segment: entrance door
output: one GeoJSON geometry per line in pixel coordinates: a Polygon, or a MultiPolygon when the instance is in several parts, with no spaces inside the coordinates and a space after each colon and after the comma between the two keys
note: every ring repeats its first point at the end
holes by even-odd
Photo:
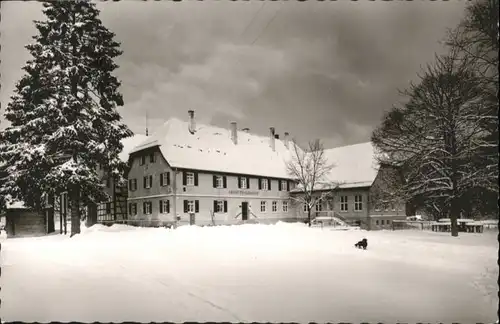
{"type": "Polygon", "coordinates": [[[248,220],[248,202],[242,202],[242,220],[244,221],[248,220]]]}
{"type": "Polygon", "coordinates": [[[190,213],[190,225],[195,225],[195,213],[190,213]]]}

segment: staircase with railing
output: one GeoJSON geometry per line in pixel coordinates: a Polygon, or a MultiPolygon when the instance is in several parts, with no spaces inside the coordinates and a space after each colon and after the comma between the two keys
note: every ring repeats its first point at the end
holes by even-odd
{"type": "Polygon", "coordinates": [[[323,225],[324,224],[330,224],[334,226],[349,227],[359,226],[352,220],[349,220],[345,218],[336,212],[334,211],[328,210],[330,211],[318,211],[313,214],[314,218],[312,219],[312,223],[315,224],[315,223],[323,225]]]}

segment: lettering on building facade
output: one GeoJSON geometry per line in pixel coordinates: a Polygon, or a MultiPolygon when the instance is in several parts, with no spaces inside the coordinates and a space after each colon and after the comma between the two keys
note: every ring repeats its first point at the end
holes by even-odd
{"type": "Polygon", "coordinates": [[[229,190],[229,194],[234,195],[253,195],[258,196],[259,192],[258,191],[254,191],[236,190],[229,190]]]}

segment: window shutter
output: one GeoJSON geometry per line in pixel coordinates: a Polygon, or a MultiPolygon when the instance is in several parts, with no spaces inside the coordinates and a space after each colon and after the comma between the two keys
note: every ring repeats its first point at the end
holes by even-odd
{"type": "Polygon", "coordinates": [[[278,180],[278,191],[282,191],[282,185],[281,180],[278,180]]]}
{"type": "Polygon", "coordinates": [[[128,205],[128,214],[131,215],[132,215],[132,206],[131,208],[132,204],[130,202],[128,205]]]}
{"type": "Polygon", "coordinates": [[[223,188],[227,188],[227,180],[226,176],[223,176],[223,188]]]}
{"type": "Polygon", "coordinates": [[[164,174],[166,173],[162,173],[161,175],[160,173],[160,186],[164,186],[164,174]]]}
{"type": "Polygon", "coordinates": [[[217,211],[217,200],[214,200],[213,203],[213,212],[216,213],[217,211]]]}
{"type": "Polygon", "coordinates": [[[197,186],[198,186],[198,173],[196,172],[194,172],[194,185],[197,186]]]}
{"type": "Polygon", "coordinates": [[[259,190],[262,190],[262,179],[260,178],[258,178],[258,186],[259,190]]]}
{"type": "Polygon", "coordinates": [[[228,201],[224,200],[224,213],[227,213],[227,202],[228,201]]]}
{"type": "Polygon", "coordinates": [[[146,214],[146,202],[143,202],[143,214],[146,214]]]}
{"type": "Polygon", "coordinates": [[[138,190],[137,189],[137,179],[135,179],[133,180],[134,184],[134,191],[138,190]]]}
{"type": "Polygon", "coordinates": [[[242,189],[241,188],[241,178],[243,178],[238,176],[238,188],[242,189]]]}
{"type": "Polygon", "coordinates": [[[183,178],[182,182],[183,180],[183,185],[186,186],[187,182],[187,175],[186,171],[183,171],[183,178]]]}
{"type": "Polygon", "coordinates": [[[188,211],[188,201],[186,200],[183,201],[184,205],[184,213],[187,213],[188,211]]]}
{"type": "Polygon", "coordinates": [[[271,187],[272,180],[270,179],[266,179],[268,183],[268,190],[269,190],[273,189],[271,187]]]}
{"type": "Polygon", "coordinates": [[[131,178],[128,182],[128,187],[129,191],[132,191],[132,182],[131,178]]]}
{"type": "Polygon", "coordinates": [[[290,191],[290,183],[291,182],[287,181],[287,191],[290,191]]]}
{"type": "Polygon", "coordinates": [[[152,214],[152,202],[147,203],[149,204],[149,214],[152,214]]]}
{"type": "Polygon", "coordinates": [[[147,177],[143,177],[143,187],[146,188],[147,181],[147,177]]]}
{"type": "Polygon", "coordinates": [[[199,200],[195,200],[195,213],[198,213],[199,211],[199,200]]]}
{"type": "Polygon", "coordinates": [[[167,181],[166,185],[170,185],[170,173],[168,170],[167,175],[167,180],[166,183],[167,181]]]}
{"type": "Polygon", "coordinates": [[[149,175],[149,186],[152,187],[153,181],[153,176],[151,175],[149,175]]]}
{"type": "Polygon", "coordinates": [[[250,179],[251,178],[247,177],[246,176],[247,188],[250,189],[250,179]]]}
{"type": "Polygon", "coordinates": [[[170,200],[166,200],[166,209],[167,207],[166,213],[170,213],[170,200]]]}
{"type": "Polygon", "coordinates": [[[159,200],[159,211],[161,215],[163,212],[163,205],[162,200],[159,200]]]}
{"type": "Polygon", "coordinates": [[[217,187],[216,183],[217,185],[217,179],[216,175],[213,175],[213,188],[215,188],[217,187]]]}

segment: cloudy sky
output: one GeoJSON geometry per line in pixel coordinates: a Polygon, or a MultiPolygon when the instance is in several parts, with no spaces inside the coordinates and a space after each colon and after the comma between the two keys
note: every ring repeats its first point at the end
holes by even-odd
{"type": "MultiPolygon", "coordinates": [[[[464,14],[465,1],[400,1],[274,2],[266,1],[232,2],[198,1],[166,2],[121,1],[98,3],[102,20],[122,44],[124,54],[119,58],[117,76],[121,79],[125,105],[120,110],[124,120],[135,133],[144,133],[147,110],[151,132],[171,116],[187,119],[187,110],[194,109],[198,121],[228,128],[230,121],[237,121],[239,128],[249,127],[254,133],[267,134],[271,125],[281,134],[287,131],[302,141],[320,137],[328,147],[368,141],[372,130],[379,122],[384,111],[399,100],[398,89],[404,88],[425,63],[432,61],[435,52],[444,51],[440,43],[449,27],[454,27],[464,14]]],[[[2,2],[1,39],[1,96],[2,110],[8,101],[15,84],[21,75],[21,68],[29,57],[24,47],[35,33],[32,19],[43,19],[39,2],[2,2]]],[[[7,126],[4,120],[0,127],[7,126]]]]}

